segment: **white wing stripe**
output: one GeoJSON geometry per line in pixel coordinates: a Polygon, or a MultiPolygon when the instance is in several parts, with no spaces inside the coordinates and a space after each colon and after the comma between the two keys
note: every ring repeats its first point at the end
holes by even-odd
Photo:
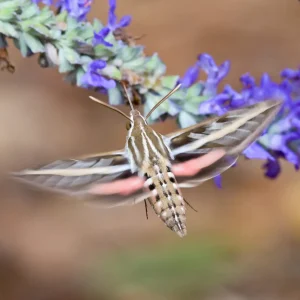
{"type": "MultiPolygon", "coordinates": [[[[183,152],[187,152],[199,148],[209,142],[211,142],[221,138],[228,134],[233,132],[237,130],[240,126],[244,125],[248,120],[250,120],[255,117],[259,114],[264,112],[265,110],[269,108],[267,105],[261,105],[252,111],[248,111],[248,113],[243,117],[242,118],[235,121],[226,126],[226,125],[221,129],[207,136],[193,142],[186,145],[181,146],[173,150],[173,154],[176,155],[183,152]]],[[[266,103],[261,103],[264,104],[266,103]]]]}
{"type": "Polygon", "coordinates": [[[70,169],[54,169],[32,170],[26,170],[19,172],[15,173],[15,175],[47,175],[68,176],[82,176],[96,174],[109,174],[116,173],[128,170],[130,170],[130,164],[125,164],[127,165],[111,166],[95,168],[70,169]]]}

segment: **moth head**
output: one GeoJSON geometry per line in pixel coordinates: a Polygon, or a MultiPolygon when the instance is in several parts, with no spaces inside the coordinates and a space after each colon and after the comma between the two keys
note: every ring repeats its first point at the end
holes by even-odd
{"type": "Polygon", "coordinates": [[[137,117],[140,117],[141,115],[141,113],[137,110],[135,109],[130,111],[130,115],[131,119],[133,119],[137,117]]]}

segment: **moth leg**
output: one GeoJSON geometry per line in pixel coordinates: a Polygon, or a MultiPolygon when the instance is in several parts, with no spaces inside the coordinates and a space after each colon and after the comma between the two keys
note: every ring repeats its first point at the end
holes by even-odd
{"type": "Polygon", "coordinates": [[[149,199],[145,199],[144,202],[145,206],[145,210],[147,221],[148,219],[148,211],[147,200],[149,199]]]}
{"type": "Polygon", "coordinates": [[[196,212],[198,212],[187,200],[183,198],[184,202],[193,210],[196,212]]]}

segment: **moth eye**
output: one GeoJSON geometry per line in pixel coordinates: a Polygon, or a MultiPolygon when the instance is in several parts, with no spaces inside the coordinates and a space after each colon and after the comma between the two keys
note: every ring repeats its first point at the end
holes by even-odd
{"type": "Polygon", "coordinates": [[[128,122],[126,125],[126,129],[129,130],[130,129],[132,125],[131,122],[128,122]]]}

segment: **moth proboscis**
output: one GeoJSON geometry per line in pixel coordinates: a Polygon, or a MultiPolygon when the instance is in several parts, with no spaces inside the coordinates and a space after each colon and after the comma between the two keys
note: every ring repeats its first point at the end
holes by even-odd
{"type": "Polygon", "coordinates": [[[142,201],[149,202],[158,216],[167,226],[181,237],[186,236],[186,211],[185,200],[181,192],[181,188],[193,187],[220,174],[232,166],[236,161],[239,155],[243,151],[260,136],[263,131],[272,121],[280,109],[282,101],[274,99],[231,111],[221,116],[211,117],[198,124],[164,135],[155,131],[147,124],[147,120],[153,111],[164,101],[179,89],[179,84],[157,103],[144,118],[140,112],[134,108],[125,86],[123,86],[131,107],[130,117],[120,110],[92,97],[93,100],[119,113],[128,120],[127,126],[128,132],[124,149],[73,159],[60,160],[35,168],[12,173],[14,177],[31,184],[52,191],[67,193],[84,199],[89,203],[100,203],[107,207],[129,204],[135,204],[142,201]],[[175,177],[172,171],[172,165],[189,161],[193,159],[203,157],[215,150],[223,150],[225,154],[220,158],[191,176],[179,176],[175,177]],[[135,176],[144,177],[144,185],[137,188],[129,194],[119,193],[114,193],[107,195],[96,195],[91,193],[91,188],[97,185],[115,182],[132,178],[135,176]]]}

